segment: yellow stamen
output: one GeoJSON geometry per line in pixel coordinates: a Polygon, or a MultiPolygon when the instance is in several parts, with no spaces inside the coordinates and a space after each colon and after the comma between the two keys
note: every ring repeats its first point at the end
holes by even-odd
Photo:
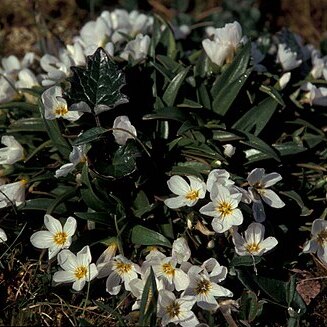
{"type": "Polygon", "coordinates": [[[83,266],[80,266],[76,268],[74,274],[77,279],[81,279],[85,277],[88,271],[87,267],[83,266]]]}
{"type": "Polygon", "coordinates": [[[191,201],[195,200],[199,198],[199,190],[192,190],[190,191],[185,195],[186,199],[191,200],[193,200],[191,201]]]}
{"type": "Polygon", "coordinates": [[[250,253],[256,253],[260,251],[260,247],[258,243],[253,243],[251,244],[247,244],[246,246],[246,250],[250,253]]]}
{"type": "Polygon", "coordinates": [[[197,285],[197,286],[195,290],[196,294],[200,294],[207,295],[212,287],[211,282],[209,280],[203,279],[197,285]]]}
{"type": "Polygon", "coordinates": [[[230,215],[232,212],[233,211],[232,206],[230,203],[223,201],[224,202],[220,202],[216,208],[216,212],[217,210],[223,217],[223,218],[230,215]]]}
{"type": "Polygon", "coordinates": [[[327,243],[327,229],[322,230],[320,233],[317,234],[317,241],[320,245],[324,245],[322,244],[327,243]]]}
{"type": "Polygon", "coordinates": [[[165,263],[167,264],[163,264],[162,267],[163,272],[167,275],[172,275],[172,277],[175,273],[175,270],[170,263],[165,263]]]}
{"type": "Polygon", "coordinates": [[[116,269],[118,274],[121,275],[128,273],[132,270],[132,264],[121,262],[123,261],[118,261],[115,263],[115,267],[116,269]]]}
{"type": "Polygon", "coordinates": [[[55,243],[58,245],[64,245],[66,243],[68,236],[65,232],[59,232],[55,234],[53,238],[55,243]]]}
{"type": "Polygon", "coordinates": [[[67,114],[68,112],[67,106],[63,104],[59,104],[55,109],[54,111],[56,115],[63,116],[67,114]]]}
{"type": "Polygon", "coordinates": [[[166,307],[166,311],[171,319],[172,318],[173,318],[179,315],[180,313],[180,306],[175,300],[174,302],[170,304],[170,305],[166,307]]]}

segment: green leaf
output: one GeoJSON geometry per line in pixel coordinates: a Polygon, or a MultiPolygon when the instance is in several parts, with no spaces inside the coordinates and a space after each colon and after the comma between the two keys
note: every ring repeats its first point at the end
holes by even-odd
{"type": "Polygon", "coordinates": [[[257,297],[255,293],[251,291],[247,291],[242,294],[240,301],[240,311],[239,309],[240,319],[241,319],[250,323],[261,313],[261,303],[259,303],[257,297]]]}
{"type": "Polygon", "coordinates": [[[164,120],[174,120],[184,122],[187,120],[187,114],[183,110],[176,107],[165,107],[155,111],[154,113],[143,115],[143,120],[163,119],[164,120]]]}
{"type": "Polygon", "coordinates": [[[191,67],[187,67],[177,74],[170,83],[167,88],[163,96],[164,101],[168,107],[172,107],[174,104],[179,90],[183,82],[187,75],[190,68],[191,67]]]}
{"type": "Polygon", "coordinates": [[[305,206],[301,197],[296,191],[290,190],[292,191],[280,191],[279,193],[283,195],[288,197],[293,200],[297,203],[301,210],[301,216],[309,216],[313,211],[313,210],[308,208],[305,206]]]}
{"type": "Polygon", "coordinates": [[[136,225],[132,230],[132,243],[140,245],[157,245],[162,246],[171,247],[171,244],[168,239],[161,234],[152,230],[147,228],[140,225],[136,225]]]}
{"type": "Polygon", "coordinates": [[[74,216],[75,215],[79,218],[85,220],[89,220],[93,222],[103,224],[109,226],[113,225],[112,224],[112,221],[109,219],[111,218],[109,213],[107,212],[74,212],[74,216]]]}
{"type": "Polygon", "coordinates": [[[25,102],[7,102],[9,103],[4,103],[0,104],[0,109],[17,109],[29,111],[35,112],[39,109],[37,109],[37,105],[25,102]]]}
{"type": "Polygon", "coordinates": [[[8,128],[8,132],[45,132],[46,130],[42,118],[32,117],[28,118],[23,118],[16,121],[10,124],[8,128]]]}
{"type": "Polygon", "coordinates": [[[261,262],[262,258],[261,256],[253,256],[255,257],[247,256],[234,256],[231,261],[230,264],[232,266],[253,266],[261,262]]]}
{"type": "Polygon", "coordinates": [[[74,187],[70,187],[67,191],[62,194],[61,194],[54,200],[52,202],[48,207],[46,213],[51,215],[60,204],[73,197],[76,195],[76,190],[74,187]]]}
{"type": "Polygon", "coordinates": [[[230,107],[236,98],[242,87],[251,73],[251,69],[250,68],[247,72],[239,76],[238,79],[225,85],[220,91],[214,99],[212,106],[213,111],[222,116],[224,116],[228,111],[230,107]]]}
{"type": "Polygon", "coordinates": [[[282,98],[282,97],[276,89],[270,86],[261,85],[259,89],[261,91],[267,94],[272,98],[278,103],[283,106],[285,106],[285,104],[282,98]]]}
{"type": "Polygon", "coordinates": [[[241,117],[241,118],[231,127],[235,129],[253,133],[257,136],[264,128],[271,118],[275,111],[278,104],[272,97],[268,97],[265,99],[256,106],[252,108],[241,117]]]}
{"type": "MultiPolygon", "coordinates": [[[[49,206],[53,204],[54,199],[44,198],[37,198],[39,199],[35,199],[27,200],[24,205],[20,206],[19,207],[18,209],[23,211],[28,210],[44,211],[45,212],[47,211],[49,206]]],[[[62,203],[55,207],[55,208],[52,212],[56,214],[63,214],[67,211],[66,207],[64,203],[62,203]]]]}
{"type": "Polygon", "coordinates": [[[95,127],[86,131],[75,140],[73,144],[76,146],[79,145],[86,144],[84,143],[89,143],[98,139],[99,139],[99,135],[100,136],[108,131],[108,130],[102,127],[95,127]]]}
{"type": "Polygon", "coordinates": [[[111,109],[120,104],[128,102],[127,97],[120,92],[121,88],[125,85],[125,78],[123,74],[104,49],[98,48],[94,54],[87,57],[87,63],[86,67],[71,67],[72,75],[69,81],[71,85],[70,90],[65,95],[67,98],[69,104],[87,103],[93,114],[97,115],[102,112],[111,109]]]}
{"type": "Polygon", "coordinates": [[[210,92],[213,98],[222,98],[224,89],[238,79],[246,72],[250,57],[251,53],[251,42],[247,42],[247,44],[238,52],[233,61],[222,74],[217,77],[212,87],[210,92]]]}

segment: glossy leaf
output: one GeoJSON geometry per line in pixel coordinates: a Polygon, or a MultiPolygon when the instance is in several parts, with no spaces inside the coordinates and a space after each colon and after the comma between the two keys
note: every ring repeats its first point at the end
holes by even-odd
{"type": "Polygon", "coordinates": [[[159,245],[169,247],[171,247],[171,244],[167,238],[161,234],[157,232],[140,225],[136,225],[132,230],[132,243],[140,245],[159,245]]]}

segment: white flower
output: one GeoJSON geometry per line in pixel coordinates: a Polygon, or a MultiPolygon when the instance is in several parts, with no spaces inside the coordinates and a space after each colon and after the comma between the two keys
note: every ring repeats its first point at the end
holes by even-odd
{"type": "Polygon", "coordinates": [[[74,169],[79,163],[87,161],[86,156],[86,146],[85,144],[77,146],[73,146],[73,149],[69,156],[70,163],[65,164],[62,166],[57,170],[56,169],[55,176],[56,178],[60,177],[64,177],[74,170],[74,169]]]}
{"type": "Polygon", "coordinates": [[[85,285],[86,281],[91,281],[96,277],[98,273],[96,267],[94,263],[90,264],[92,260],[90,251],[89,246],[85,246],[75,255],[69,250],[62,250],[58,255],[58,263],[63,270],[56,272],[53,277],[54,282],[59,283],[69,283],[73,282],[72,288],[77,291],[81,291],[85,285]]]}
{"type": "Polygon", "coordinates": [[[150,44],[150,37],[147,35],[143,36],[142,34],[138,34],[134,40],[128,42],[123,51],[120,55],[120,57],[126,60],[129,60],[129,56],[135,60],[141,60],[146,58],[147,56],[150,44]]]}
{"type": "Polygon", "coordinates": [[[291,72],[287,72],[282,75],[278,81],[278,84],[281,90],[283,90],[286,86],[290,80],[291,76],[291,72]]]}
{"type": "Polygon", "coordinates": [[[80,43],[76,42],[72,45],[68,45],[66,46],[68,54],[69,54],[70,58],[72,58],[73,61],[75,66],[81,66],[86,64],[86,56],[83,51],[83,49],[80,43]]]}
{"type": "Polygon", "coordinates": [[[317,253],[318,258],[327,266],[327,221],[326,221],[322,219],[315,219],[312,225],[311,234],[312,235],[311,240],[305,243],[303,250],[304,253],[317,253]]]}
{"type": "Polygon", "coordinates": [[[45,231],[40,231],[36,232],[31,236],[30,240],[33,246],[40,249],[48,249],[48,254],[49,260],[56,256],[60,250],[67,248],[71,245],[72,237],[76,230],[77,224],[75,218],[71,217],[68,217],[63,227],[58,219],[56,219],[50,215],[46,214],[44,217],[44,221],[45,227],[49,230],[45,231]]]}
{"type": "Polygon", "coordinates": [[[212,62],[220,66],[226,61],[227,63],[231,63],[234,57],[236,51],[243,41],[242,36],[242,29],[240,24],[235,21],[235,22],[227,24],[222,28],[215,29],[214,33],[214,37],[213,41],[206,39],[202,41],[203,48],[212,62]]]}
{"type": "Polygon", "coordinates": [[[6,78],[2,76],[1,78],[0,76],[0,103],[3,103],[11,101],[17,96],[17,93],[13,86],[14,82],[11,78],[6,78]],[[10,83],[8,82],[9,80],[10,82],[10,83]]]}
{"type": "Polygon", "coordinates": [[[7,236],[5,232],[1,227],[0,230],[0,243],[6,242],[7,240],[7,236]]]}
{"type": "Polygon", "coordinates": [[[308,103],[311,105],[327,106],[327,88],[321,87],[317,88],[316,86],[309,82],[306,82],[308,83],[304,83],[301,87],[301,90],[307,91],[304,97],[304,98],[300,101],[304,103],[308,103]]]}
{"type": "MultiPolygon", "coordinates": [[[[195,296],[198,306],[205,310],[214,311],[219,307],[217,302],[216,297],[229,297],[233,296],[233,293],[227,289],[217,284],[218,280],[217,276],[210,277],[208,271],[203,267],[194,266],[189,269],[188,274],[190,281],[189,287],[184,291],[183,295],[195,296]]],[[[225,279],[227,272],[226,267],[221,266],[217,263],[223,273],[221,275],[222,278],[218,281],[225,279]]]]}
{"type": "Polygon", "coordinates": [[[241,211],[237,208],[240,201],[242,197],[242,193],[237,193],[231,194],[229,190],[225,187],[221,185],[215,185],[212,190],[210,194],[211,202],[204,206],[200,209],[200,213],[206,215],[214,217],[212,224],[213,229],[218,233],[222,233],[226,231],[233,226],[237,226],[242,224],[243,220],[243,216],[241,211]]]}
{"type": "Polygon", "coordinates": [[[6,146],[5,148],[0,148],[0,163],[1,165],[8,164],[12,164],[16,163],[16,162],[24,159],[24,150],[20,143],[16,141],[16,140],[13,136],[3,135],[0,142],[6,146]]]}
{"type": "Polygon", "coordinates": [[[233,145],[229,144],[225,144],[224,146],[223,144],[224,152],[223,151],[224,155],[228,157],[232,157],[235,153],[236,148],[233,145]]]}
{"type": "Polygon", "coordinates": [[[115,139],[116,142],[120,145],[125,145],[128,139],[132,139],[136,137],[137,137],[137,132],[135,128],[131,123],[128,117],[129,116],[119,116],[114,120],[113,127],[113,135],[115,139]],[[122,130],[114,130],[116,129],[124,129],[122,130]],[[125,130],[129,132],[122,131],[125,130]]]}
{"type": "Polygon", "coordinates": [[[106,283],[106,290],[109,294],[113,295],[117,295],[120,291],[121,287],[120,283],[124,283],[124,288],[129,291],[131,290],[129,285],[130,281],[138,277],[138,274],[140,274],[140,267],[136,264],[121,255],[117,255],[109,261],[107,265],[103,264],[99,265],[100,269],[98,279],[103,277],[108,276],[106,283]]]}
{"type": "Polygon", "coordinates": [[[26,68],[24,69],[22,69],[18,74],[18,79],[15,85],[18,88],[32,88],[36,86],[39,86],[39,83],[35,75],[30,69],[26,68]]]}
{"type": "Polygon", "coordinates": [[[24,202],[25,200],[25,187],[27,183],[27,180],[23,179],[21,180],[13,183],[5,184],[0,186],[0,208],[6,207],[14,204],[14,205],[18,206],[24,202]]]}
{"type": "Polygon", "coordinates": [[[208,191],[211,192],[213,187],[213,186],[218,184],[226,187],[227,188],[228,188],[235,183],[231,180],[230,179],[230,174],[224,169],[215,169],[211,171],[210,172],[207,179],[206,186],[208,191]]]}
{"type": "Polygon", "coordinates": [[[265,220],[265,214],[263,204],[261,199],[270,206],[274,208],[282,208],[285,204],[274,191],[268,188],[273,185],[282,179],[281,175],[277,173],[273,173],[265,174],[265,169],[261,168],[257,168],[252,170],[248,176],[247,180],[250,186],[249,191],[253,201],[252,211],[253,210],[254,217],[257,222],[261,222],[265,220]]]}
{"type": "Polygon", "coordinates": [[[284,71],[288,71],[293,69],[301,65],[302,61],[301,59],[297,60],[297,54],[296,52],[292,52],[290,48],[289,47],[288,49],[286,44],[282,43],[283,44],[278,44],[277,58],[277,62],[280,63],[284,71]]]}
{"type": "Polygon", "coordinates": [[[110,260],[116,255],[116,252],[118,248],[117,240],[116,238],[112,238],[106,242],[107,247],[104,251],[99,257],[96,263],[97,268],[99,272],[100,273],[103,267],[104,267],[109,264],[110,260]]]}
{"type": "Polygon", "coordinates": [[[45,112],[45,118],[51,120],[61,117],[66,119],[70,121],[75,121],[80,118],[82,114],[77,111],[69,111],[66,100],[62,96],[62,91],[61,87],[57,86],[53,86],[43,92],[41,97],[45,112]]]}
{"type": "Polygon", "coordinates": [[[244,234],[244,238],[236,231],[234,231],[233,236],[233,242],[235,246],[236,253],[241,256],[251,255],[256,256],[260,256],[275,247],[278,243],[277,239],[273,237],[269,237],[264,239],[265,228],[262,224],[258,223],[251,223],[248,227],[244,234]]]}
{"type": "Polygon", "coordinates": [[[171,292],[166,290],[161,290],[159,293],[159,304],[158,317],[162,318],[161,325],[164,326],[168,325],[170,323],[179,324],[183,327],[195,327],[199,322],[195,315],[191,310],[195,303],[195,297],[191,296],[183,296],[176,300],[175,294],[171,292]]]}
{"type": "Polygon", "coordinates": [[[155,274],[158,278],[164,282],[165,288],[172,291],[174,288],[178,291],[185,290],[189,283],[189,279],[186,273],[180,268],[176,268],[177,262],[175,258],[170,257],[166,257],[160,260],[159,260],[152,265],[155,274]]]}
{"type": "Polygon", "coordinates": [[[188,184],[181,176],[173,175],[167,182],[169,188],[173,193],[177,195],[177,197],[169,198],[164,201],[165,205],[172,209],[181,208],[179,207],[188,206],[190,207],[195,205],[199,199],[201,199],[205,197],[206,190],[206,186],[204,182],[200,179],[196,177],[192,176],[186,176],[191,184],[188,184]]]}
{"type": "Polygon", "coordinates": [[[180,263],[184,262],[188,261],[191,255],[191,251],[185,238],[181,237],[175,240],[174,240],[172,248],[172,257],[177,260],[177,263],[182,264],[180,263]]]}

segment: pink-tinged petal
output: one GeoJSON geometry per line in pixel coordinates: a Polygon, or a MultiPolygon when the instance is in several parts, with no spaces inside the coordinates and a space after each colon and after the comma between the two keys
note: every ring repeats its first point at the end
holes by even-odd
{"type": "Polygon", "coordinates": [[[315,253],[318,249],[319,245],[317,241],[315,240],[311,240],[307,242],[306,242],[304,246],[303,251],[305,253],[315,253]]]}
{"type": "Polygon", "coordinates": [[[52,234],[56,234],[57,233],[62,232],[62,226],[59,220],[55,218],[48,214],[47,213],[44,217],[44,223],[46,227],[52,234]]]}
{"type": "Polygon", "coordinates": [[[278,243],[277,239],[274,237],[269,237],[267,238],[260,243],[260,247],[266,249],[266,251],[265,252],[270,250],[275,247],[278,243]]]}
{"type": "Polygon", "coordinates": [[[189,283],[189,278],[187,274],[180,269],[176,269],[175,271],[174,280],[174,284],[177,291],[185,290],[188,287],[189,283]]]}
{"type": "Polygon", "coordinates": [[[117,273],[113,272],[112,272],[107,279],[106,284],[106,290],[109,294],[113,295],[117,295],[119,292],[121,288],[120,283],[121,285],[121,278],[117,273]]]}
{"type": "Polygon", "coordinates": [[[85,279],[80,279],[78,280],[77,280],[73,283],[72,288],[76,291],[81,291],[84,287],[86,283],[85,279]]]}
{"type": "Polygon", "coordinates": [[[58,255],[57,257],[58,263],[64,270],[71,271],[73,272],[79,265],[78,265],[76,257],[71,251],[67,250],[62,250],[58,255]]]}
{"type": "Polygon", "coordinates": [[[176,175],[173,175],[167,182],[167,184],[169,188],[174,194],[179,195],[185,195],[186,193],[190,191],[190,187],[188,183],[180,176],[176,175]]]}
{"type": "Polygon", "coordinates": [[[254,201],[252,207],[253,214],[256,222],[261,222],[265,221],[266,217],[264,207],[262,202],[260,201],[254,201]]]}
{"type": "Polygon", "coordinates": [[[187,201],[186,200],[184,196],[176,196],[178,197],[169,198],[164,201],[165,205],[170,208],[173,209],[181,208],[181,207],[185,206],[187,201]]]}
{"type": "Polygon", "coordinates": [[[327,230],[327,221],[322,219],[317,219],[313,221],[311,233],[314,237],[315,236],[321,232],[321,231],[326,230],[327,230]]]}
{"type": "Polygon", "coordinates": [[[72,217],[68,217],[64,225],[63,230],[68,236],[73,236],[76,230],[77,224],[76,219],[72,217]]]}
{"type": "Polygon", "coordinates": [[[281,208],[285,206],[285,204],[275,192],[269,189],[265,189],[261,196],[263,200],[264,201],[270,206],[274,208],[281,208]]]}
{"type": "Polygon", "coordinates": [[[50,247],[54,245],[54,241],[53,236],[49,231],[38,231],[31,235],[30,240],[33,246],[40,249],[45,249],[50,247]]]}
{"type": "Polygon", "coordinates": [[[251,223],[248,227],[244,234],[245,234],[245,238],[247,243],[253,244],[257,244],[261,242],[264,238],[265,228],[262,224],[258,223],[251,223]]]}
{"type": "Polygon", "coordinates": [[[282,176],[280,174],[276,173],[269,173],[262,178],[261,183],[264,188],[267,188],[275,184],[279,181],[282,180],[282,176]]]}
{"type": "Polygon", "coordinates": [[[70,283],[75,281],[77,279],[72,271],[57,271],[59,272],[55,272],[53,276],[53,281],[57,283],[70,283]]]}
{"type": "Polygon", "coordinates": [[[253,186],[258,183],[260,183],[262,178],[263,178],[265,171],[265,169],[261,168],[256,168],[250,172],[247,178],[247,180],[251,186],[253,186]]]}

